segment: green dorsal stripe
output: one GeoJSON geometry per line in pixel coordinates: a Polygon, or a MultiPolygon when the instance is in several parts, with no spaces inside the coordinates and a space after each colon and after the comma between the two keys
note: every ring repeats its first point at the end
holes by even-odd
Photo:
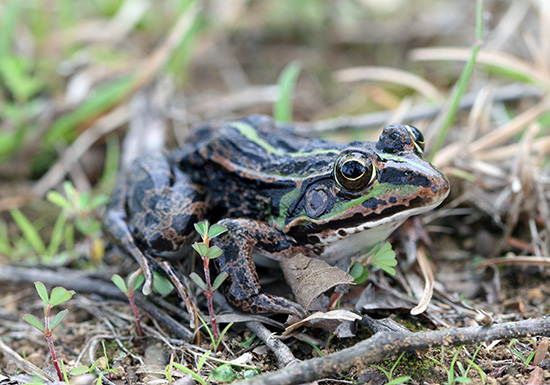
{"type": "Polygon", "coordinates": [[[335,154],[339,153],[339,150],[333,149],[316,149],[312,151],[308,152],[299,151],[297,152],[287,152],[281,149],[275,147],[259,136],[255,128],[245,123],[237,121],[238,122],[232,122],[231,125],[238,130],[241,135],[252,142],[256,144],[262,148],[267,152],[279,156],[288,156],[295,157],[319,154],[333,153],[335,154]]]}

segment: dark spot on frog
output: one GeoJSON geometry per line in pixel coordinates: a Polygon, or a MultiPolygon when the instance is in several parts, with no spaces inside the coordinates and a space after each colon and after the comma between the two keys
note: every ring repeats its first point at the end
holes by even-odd
{"type": "Polygon", "coordinates": [[[345,237],[347,234],[347,233],[344,229],[340,229],[338,232],[338,233],[341,237],[345,237]]]}
{"type": "Polygon", "coordinates": [[[312,244],[320,243],[321,241],[319,237],[320,236],[313,235],[315,236],[308,236],[307,238],[309,243],[312,244]]]}
{"type": "Polygon", "coordinates": [[[387,205],[387,201],[380,199],[375,198],[371,198],[362,203],[363,207],[367,208],[374,211],[375,210],[381,205],[387,205]]]}
{"type": "Polygon", "coordinates": [[[381,183],[390,183],[396,185],[412,185],[416,186],[429,187],[431,186],[431,182],[426,176],[418,174],[411,170],[401,170],[396,168],[388,167],[380,170],[378,180],[381,183]]]}
{"type": "Polygon", "coordinates": [[[392,203],[392,204],[397,202],[397,198],[393,196],[389,198],[389,202],[392,203]]]}
{"type": "Polygon", "coordinates": [[[150,247],[151,247],[155,250],[160,251],[173,251],[174,249],[174,245],[168,238],[164,237],[164,235],[159,232],[157,232],[149,238],[148,242],[150,247]]]}

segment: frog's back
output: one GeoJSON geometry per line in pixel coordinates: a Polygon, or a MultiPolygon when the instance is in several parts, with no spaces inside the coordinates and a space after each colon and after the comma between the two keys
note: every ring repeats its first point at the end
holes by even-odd
{"type": "Polygon", "coordinates": [[[332,166],[332,162],[342,148],[341,144],[326,141],[322,139],[305,137],[297,134],[292,126],[278,123],[269,117],[261,115],[254,115],[243,119],[203,127],[197,130],[190,139],[190,146],[176,155],[178,161],[182,166],[186,164],[197,167],[213,162],[225,170],[246,176],[250,173],[264,177],[298,177],[312,172],[316,173],[328,171],[332,166]]]}

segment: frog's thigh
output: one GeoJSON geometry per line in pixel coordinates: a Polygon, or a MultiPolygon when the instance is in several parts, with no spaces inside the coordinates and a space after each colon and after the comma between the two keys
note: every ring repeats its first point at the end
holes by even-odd
{"type": "Polygon", "coordinates": [[[262,313],[273,312],[299,315],[303,310],[298,304],[281,297],[269,295],[262,292],[253,260],[253,253],[255,248],[272,255],[282,254],[289,249],[296,246],[294,242],[279,231],[262,222],[249,219],[225,219],[218,223],[227,227],[228,231],[212,241],[216,245],[222,249],[223,253],[217,260],[220,271],[226,272],[229,276],[229,287],[226,291],[226,295],[232,304],[245,311],[253,313],[262,313]]]}
{"type": "Polygon", "coordinates": [[[138,162],[133,169],[132,180],[129,187],[127,204],[130,225],[136,237],[140,239],[150,249],[157,252],[178,250],[193,231],[193,224],[204,218],[206,210],[205,197],[202,187],[194,184],[188,175],[177,168],[171,168],[166,158],[160,154],[154,154],[138,162]]]}

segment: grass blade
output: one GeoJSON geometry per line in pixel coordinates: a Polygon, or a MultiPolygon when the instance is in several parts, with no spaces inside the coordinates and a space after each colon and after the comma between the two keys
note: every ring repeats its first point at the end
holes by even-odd
{"type": "Polygon", "coordinates": [[[293,61],[285,67],[278,79],[279,93],[278,99],[273,108],[273,117],[280,122],[290,122],[292,119],[292,97],[295,85],[301,69],[301,65],[297,62],[293,61]]]}
{"type": "Polygon", "coordinates": [[[481,47],[483,36],[483,0],[477,0],[476,13],[476,39],[471,54],[470,58],[466,64],[463,71],[453,92],[450,106],[445,116],[437,137],[433,145],[430,149],[428,160],[432,161],[443,142],[456,115],[460,101],[465,91],[476,62],[477,55],[481,47]]]}
{"type": "Polygon", "coordinates": [[[67,219],[67,215],[63,210],[59,214],[54,226],[48,247],[48,254],[53,256],[53,255],[57,254],[61,245],[65,231],[65,224],[67,219]]]}
{"type": "Polygon", "coordinates": [[[35,251],[39,254],[45,254],[47,251],[46,247],[40,236],[38,232],[34,226],[22,212],[18,208],[14,208],[9,211],[12,217],[18,226],[26,240],[31,244],[35,251]]]}

